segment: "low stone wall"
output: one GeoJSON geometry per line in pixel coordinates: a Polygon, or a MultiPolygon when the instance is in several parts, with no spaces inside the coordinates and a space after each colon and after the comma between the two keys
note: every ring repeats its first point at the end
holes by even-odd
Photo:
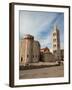
{"type": "Polygon", "coordinates": [[[43,68],[55,66],[59,66],[61,64],[59,63],[54,63],[56,62],[52,63],[47,63],[42,62],[38,63],[30,63],[29,65],[23,66],[24,65],[20,66],[19,70],[20,69],[21,70],[25,70],[34,69],[43,68]]]}
{"type": "Polygon", "coordinates": [[[56,60],[55,56],[51,53],[43,53],[41,56],[42,61],[45,62],[55,62],[56,60]]]}

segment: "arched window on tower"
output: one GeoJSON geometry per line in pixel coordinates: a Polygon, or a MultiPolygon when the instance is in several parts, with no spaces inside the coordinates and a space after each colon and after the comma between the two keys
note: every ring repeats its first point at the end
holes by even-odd
{"type": "Polygon", "coordinates": [[[53,36],[56,36],[56,33],[53,33],[53,36]]]}
{"type": "Polygon", "coordinates": [[[34,54],[32,57],[34,58],[34,54]]]}
{"type": "Polygon", "coordinates": [[[21,63],[23,61],[23,57],[21,57],[21,63]]]}
{"type": "Polygon", "coordinates": [[[27,59],[29,57],[28,53],[27,55],[27,59]]]}

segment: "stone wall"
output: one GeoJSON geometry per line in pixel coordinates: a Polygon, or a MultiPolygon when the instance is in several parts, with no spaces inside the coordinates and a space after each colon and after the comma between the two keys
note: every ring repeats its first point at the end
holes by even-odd
{"type": "Polygon", "coordinates": [[[55,62],[56,61],[55,57],[52,53],[48,52],[49,53],[42,53],[41,56],[41,60],[44,62],[55,62]]]}

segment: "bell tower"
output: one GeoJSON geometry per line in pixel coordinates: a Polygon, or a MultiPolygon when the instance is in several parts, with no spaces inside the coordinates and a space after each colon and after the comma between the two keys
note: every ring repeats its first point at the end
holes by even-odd
{"type": "Polygon", "coordinates": [[[58,27],[55,25],[53,29],[52,38],[52,42],[53,54],[55,55],[56,59],[56,60],[60,60],[60,33],[58,27]]]}

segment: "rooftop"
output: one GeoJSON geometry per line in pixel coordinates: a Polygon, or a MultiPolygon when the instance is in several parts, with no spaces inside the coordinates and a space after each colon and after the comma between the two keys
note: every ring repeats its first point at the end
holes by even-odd
{"type": "Polygon", "coordinates": [[[31,35],[29,34],[25,34],[27,35],[24,35],[24,39],[33,39],[35,38],[31,35]]]}

